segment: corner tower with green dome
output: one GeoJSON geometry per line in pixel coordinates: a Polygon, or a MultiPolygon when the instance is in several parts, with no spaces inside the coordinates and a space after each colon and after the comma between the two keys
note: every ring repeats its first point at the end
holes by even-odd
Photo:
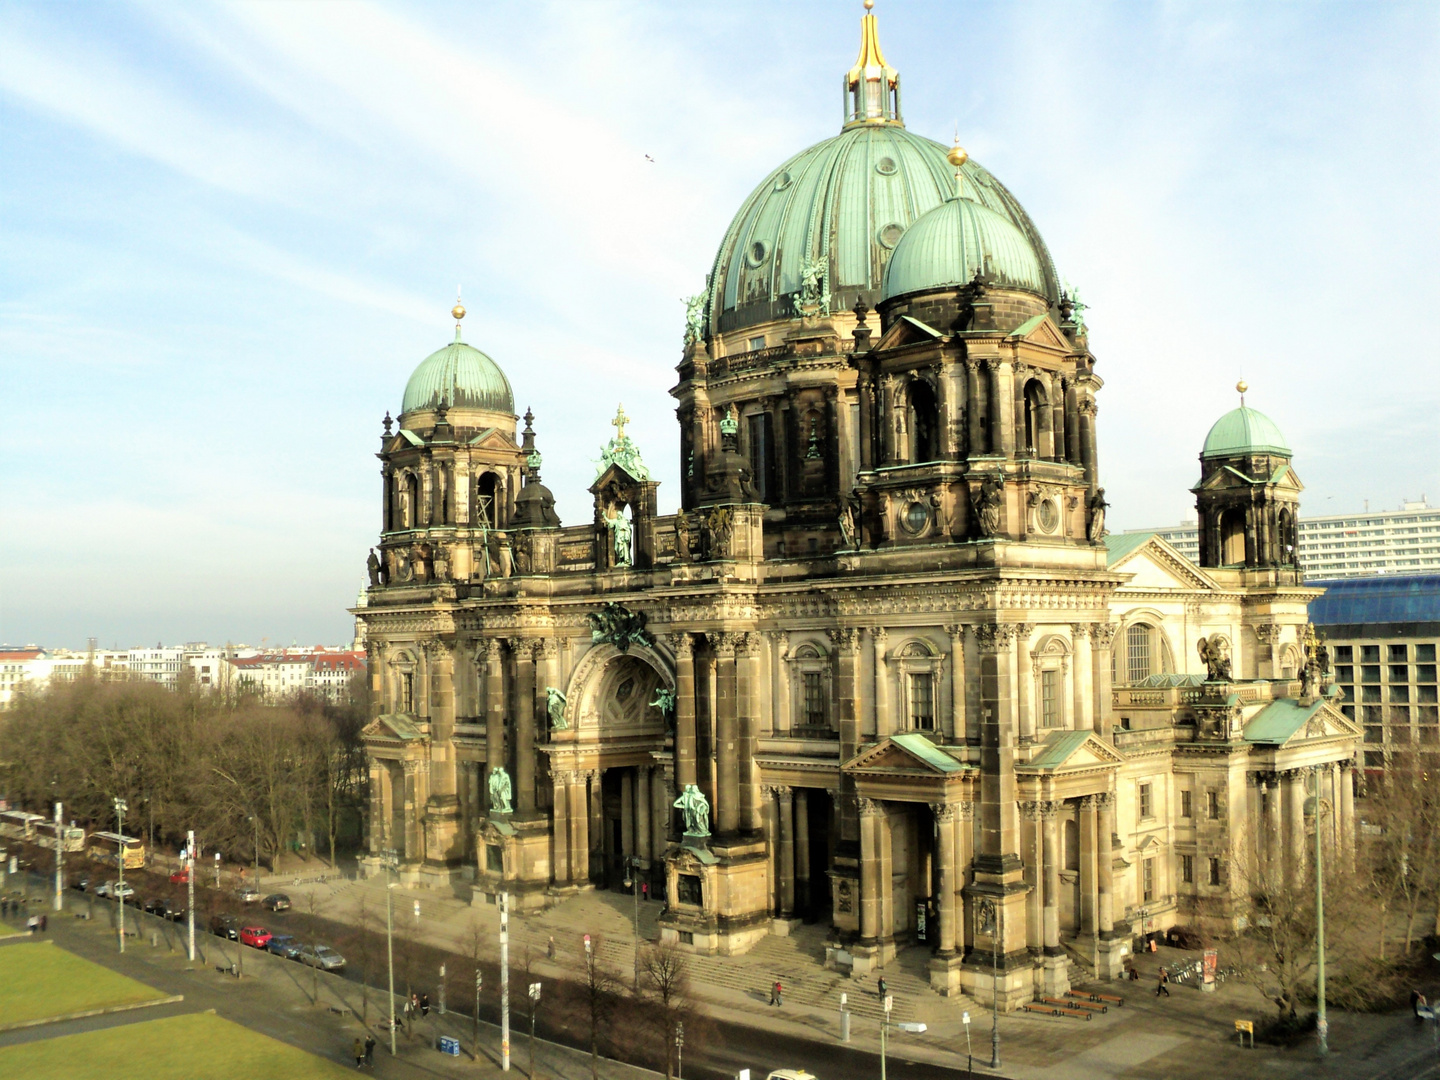
{"type": "Polygon", "coordinates": [[[1301,575],[1297,546],[1298,494],[1304,489],[1291,463],[1292,452],[1283,434],[1270,418],[1245,404],[1244,395],[1249,386],[1242,381],[1236,385],[1242,403],[1216,421],[1207,434],[1200,456],[1201,479],[1193,491],[1196,496],[1199,527],[1199,560],[1201,567],[1253,571],[1282,585],[1299,582],[1301,575]]]}

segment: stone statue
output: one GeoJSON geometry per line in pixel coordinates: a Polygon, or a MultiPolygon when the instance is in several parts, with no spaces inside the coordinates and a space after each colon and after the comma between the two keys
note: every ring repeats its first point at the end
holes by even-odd
{"type": "Polygon", "coordinates": [[[437,545],[434,550],[433,564],[434,568],[433,576],[436,581],[442,581],[449,580],[450,568],[448,549],[442,545],[437,545]]]}
{"type": "Polygon", "coordinates": [[[513,575],[513,560],[511,544],[507,535],[503,532],[496,531],[492,534],[496,549],[495,568],[499,577],[508,578],[513,575]]]}
{"type": "Polygon", "coordinates": [[[662,685],[657,689],[655,699],[650,702],[650,706],[659,709],[667,724],[667,728],[672,726],[675,709],[676,691],[662,685]]]}
{"type": "Polygon", "coordinates": [[[1303,633],[1302,640],[1304,651],[1304,661],[1301,673],[1302,685],[1302,697],[1312,697],[1318,695],[1321,689],[1328,680],[1330,669],[1330,660],[1328,648],[1320,641],[1313,624],[1307,624],[1303,633]]]}
{"type": "Polygon", "coordinates": [[[586,618],[590,626],[593,644],[611,643],[621,652],[627,652],[632,644],[653,645],[653,638],[646,628],[646,616],[644,612],[632,612],[619,602],[607,602],[600,611],[587,613],[586,618]]]}
{"type": "Polygon", "coordinates": [[[686,326],[684,340],[686,346],[702,341],[704,335],[706,294],[702,293],[684,299],[686,307],[686,326]]]}
{"type": "Polygon", "coordinates": [[[630,520],[624,515],[623,510],[617,510],[615,514],[607,520],[607,526],[611,532],[612,544],[615,566],[628,567],[633,564],[632,547],[632,526],[630,520]]]}
{"type": "Polygon", "coordinates": [[[712,559],[729,557],[733,531],[733,512],[729,507],[721,506],[712,510],[706,523],[708,536],[707,556],[712,559]]]}
{"type": "Polygon", "coordinates": [[[1201,637],[1197,644],[1197,649],[1202,660],[1207,666],[1206,682],[1230,682],[1232,677],[1232,671],[1228,645],[1224,637],[1217,633],[1207,638],[1201,637]]]}
{"type": "Polygon", "coordinates": [[[488,782],[490,809],[493,814],[509,814],[513,811],[511,805],[512,787],[510,779],[503,766],[491,770],[488,782]]]}
{"type": "Polygon", "coordinates": [[[827,262],[807,259],[803,265],[801,273],[801,288],[793,297],[794,312],[797,317],[830,315],[831,296],[826,286],[827,262]]]}
{"type": "Polygon", "coordinates": [[[854,550],[858,548],[859,538],[858,501],[852,496],[842,498],[839,517],[839,526],[842,536],[844,548],[848,550],[854,550]]]}
{"type": "Polygon", "coordinates": [[[381,563],[374,549],[371,548],[367,561],[367,569],[369,577],[369,583],[371,587],[376,587],[380,585],[381,569],[381,563]]]}
{"type": "Polygon", "coordinates": [[[616,417],[610,422],[616,429],[616,433],[602,449],[597,477],[612,465],[617,466],[623,470],[634,480],[643,482],[651,480],[651,474],[643,461],[638,447],[625,431],[630,418],[625,412],[622,405],[618,406],[616,417]]]}
{"type": "Polygon", "coordinates": [[[1109,505],[1104,498],[1104,488],[1097,488],[1089,497],[1087,501],[1088,518],[1087,537],[1092,542],[1101,542],[1105,534],[1105,523],[1106,509],[1109,505]]]}
{"type": "Polygon", "coordinates": [[[567,730],[569,726],[565,716],[567,698],[560,690],[554,687],[547,686],[545,690],[547,701],[547,711],[552,731],[567,730]]]}
{"type": "Polygon", "coordinates": [[[675,550],[676,558],[681,561],[689,561],[693,556],[693,538],[688,514],[680,513],[675,516],[675,550]]]}
{"type": "Polygon", "coordinates": [[[514,567],[517,575],[526,575],[530,573],[532,564],[529,539],[523,537],[518,537],[514,544],[514,567]]]}
{"type": "Polygon", "coordinates": [[[672,805],[683,810],[685,821],[685,835],[691,837],[706,837],[710,836],[709,825],[709,804],[703,792],[694,784],[687,784],[681,795],[672,805]]]}
{"type": "Polygon", "coordinates": [[[972,496],[975,519],[981,536],[987,538],[996,536],[1000,531],[1001,509],[1003,488],[999,480],[994,477],[984,477],[979,490],[972,496]]]}

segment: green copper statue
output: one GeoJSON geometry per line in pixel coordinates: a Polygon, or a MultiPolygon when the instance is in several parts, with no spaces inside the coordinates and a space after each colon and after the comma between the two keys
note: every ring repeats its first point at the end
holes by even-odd
{"type": "Polygon", "coordinates": [[[509,814],[513,811],[511,805],[512,789],[511,781],[504,767],[497,767],[491,771],[488,782],[490,809],[492,814],[509,814]]]}
{"type": "Polygon", "coordinates": [[[568,722],[565,716],[567,698],[560,690],[554,687],[547,686],[545,690],[547,701],[547,711],[552,731],[568,729],[568,722]]]}
{"type": "Polygon", "coordinates": [[[710,836],[709,825],[709,804],[703,792],[694,784],[687,784],[679,798],[672,805],[683,810],[685,820],[685,836],[690,837],[706,837],[710,836]]]}

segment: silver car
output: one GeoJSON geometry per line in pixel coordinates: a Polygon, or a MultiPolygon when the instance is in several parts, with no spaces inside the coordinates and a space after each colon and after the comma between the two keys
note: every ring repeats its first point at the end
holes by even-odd
{"type": "Polygon", "coordinates": [[[299,950],[296,956],[301,962],[311,966],[316,966],[328,971],[337,971],[345,968],[346,960],[339,953],[325,945],[304,945],[299,950]]]}

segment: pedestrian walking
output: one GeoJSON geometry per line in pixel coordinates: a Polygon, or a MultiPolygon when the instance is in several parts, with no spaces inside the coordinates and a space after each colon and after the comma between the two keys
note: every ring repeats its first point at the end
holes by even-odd
{"type": "Polygon", "coordinates": [[[430,1010],[430,1001],[428,993],[420,995],[420,1008],[422,1017],[427,1017],[430,1010]]]}
{"type": "Polygon", "coordinates": [[[887,995],[887,984],[884,977],[880,977],[878,980],[878,995],[882,1001],[887,995]]]}
{"type": "Polygon", "coordinates": [[[374,1068],[374,1052],[376,1044],[376,1040],[373,1035],[367,1033],[367,1036],[364,1042],[364,1065],[374,1068]]]}
{"type": "Polygon", "coordinates": [[[779,1007],[783,1006],[782,994],[783,990],[782,984],[780,980],[776,980],[772,987],[770,1003],[771,1006],[779,1007]]]}
{"type": "Polygon", "coordinates": [[[40,921],[39,926],[40,931],[43,933],[47,932],[48,928],[48,914],[42,913],[39,917],[40,921]]]}
{"type": "Polygon", "coordinates": [[[556,945],[554,936],[552,934],[548,939],[547,954],[548,958],[552,961],[556,959],[556,945]]]}
{"type": "Polygon", "coordinates": [[[1161,969],[1159,973],[1156,992],[1157,997],[1163,995],[1168,998],[1171,995],[1168,989],[1169,975],[1167,970],[1161,969]]]}
{"type": "Polygon", "coordinates": [[[365,1053],[365,1042],[357,1035],[353,1041],[353,1052],[357,1069],[364,1065],[365,1053]]]}
{"type": "Polygon", "coordinates": [[[650,886],[648,881],[642,883],[641,889],[642,893],[642,900],[643,900],[648,902],[649,898],[650,886]]]}

